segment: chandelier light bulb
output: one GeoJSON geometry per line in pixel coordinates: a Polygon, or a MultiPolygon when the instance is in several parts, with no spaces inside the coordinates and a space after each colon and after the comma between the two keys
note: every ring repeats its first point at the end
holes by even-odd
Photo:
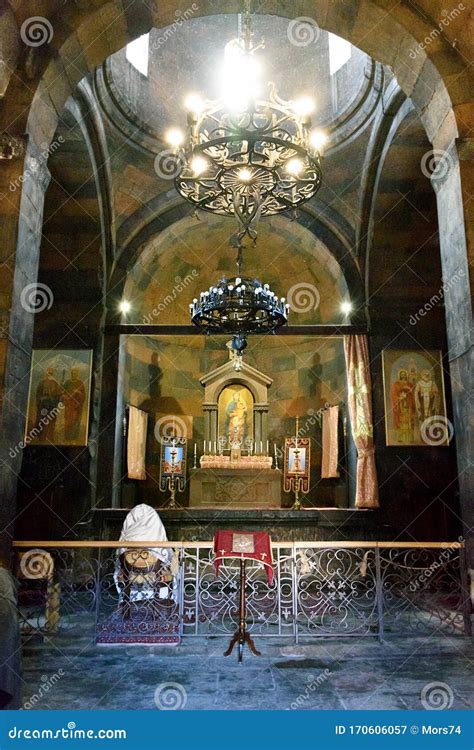
{"type": "Polygon", "coordinates": [[[234,114],[240,113],[246,111],[249,105],[249,98],[247,93],[243,90],[239,90],[239,86],[230,85],[223,98],[225,105],[228,111],[234,114]]]}
{"type": "Polygon", "coordinates": [[[286,168],[289,174],[296,177],[300,175],[304,167],[303,163],[300,159],[294,158],[287,163],[286,168]]]}
{"type": "Polygon", "coordinates": [[[313,130],[310,135],[310,143],[312,147],[319,151],[328,141],[328,136],[323,131],[319,130],[313,130]]]}
{"type": "Polygon", "coordinates": [[[222,97],[228,110],[235,113],[244,111],[248,108],[249,100],[254,100],[261,95],[261,66],[254,56],[246,50],[241,40],[233,39],[226,45],[224,55],[224,64],[221,76],[221,83],[222,97]]]}
{"type": "Polygon", "coordinates": [[[305,96],[293,101],[292,106],[293,112],[300,117],[305,117],[309,115],[314,111],[315,107],[315,103],[313,99],[309,97],[305,96]]]}
{"type": "Polygon", "coordinates": [[[185,138],[184,134],[180,129],[176,128],[171,128],[166,132],[165,137],[166,142],[171,146],[175,148],[181,146],[184,142],[185,138]]]}
{"type": "Polygon", "coordinates": [[[352,311],[353,307],[351,302],[349,301],[343,301],[341,304],[340,308],[342,313],[346,315],[347,315],[352,311]]]}
{"type": "Polygon", "coordinates": [[[239,179],[243,182],[248,182],[251,180],[252,176],[252,171],[246,167],[243,168],[238,171],[238,175],[239,179]]]}
{"type": "Polygon", "coordinates": [[[131,305],[129,301],[127,300],[122,300],[119,304],[119,311],[124,314],[127,314],[131,309],[131,305]]]}
{"type": "Polygon", "coordinates": [[[198,176],[204,172],[208,166],[208,162],[203,157],[199,156],[194,156],[191,162],[191,169],[193,170],[194,174],[198,176]]]}
{"type": "Polygon", "coordinates": [[[203,111],[205,107],[205,104],[202,98],[198,95],[193,93],[188,95],[185,100],[185,105],[186,109],[196,114],[196,115],[200,115],[203,111]]]}

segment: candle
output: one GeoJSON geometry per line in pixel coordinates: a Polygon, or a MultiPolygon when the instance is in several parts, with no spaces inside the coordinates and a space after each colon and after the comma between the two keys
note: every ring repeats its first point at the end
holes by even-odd
{"type": "Polygon", "coordinates": [[[214,453],[216,456],[217,452],[217,444],[215,440],[214,442],[214,453]]]}
{"type": "Polygon", "coordinates": [[[269,442],[267,438],[266,445],[266,454],[268,457],[269,451],[269,442]]]}
{"type": "Polygon", "coordinates": [[[263,454],[263,443],[264,442],[260,441],[260,454],[263,454]]]}

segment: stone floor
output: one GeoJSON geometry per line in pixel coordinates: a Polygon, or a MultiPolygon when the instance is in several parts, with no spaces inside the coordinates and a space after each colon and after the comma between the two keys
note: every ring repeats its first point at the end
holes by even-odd
{"type": "Polygon", "coordinates": [[[321,639],[309,645],[294,646],[289,640],[259,637],[256,642],[263,655],[257,658],[245,650],[243,664],[238,664],[236,652],[226,659],[223,655],[228,640],[221,638],[188,638],[178,646],[131,647],[127,646],[93,646],[87,638],[55,639],[48,642],[35,638],[25,643],[23,660],[24,674],[23,696],[26,708],[42,709],[154,709],[158,708],[211,709],[287,709],[304,710],[327,709],[421,709],[431,705],[455,709],[473,708],[472,668],[474,656],[471,640],[463,636],[449,637],[438,634],[426,637],[396,638],[381,643],[374,638],[321,639]]]}

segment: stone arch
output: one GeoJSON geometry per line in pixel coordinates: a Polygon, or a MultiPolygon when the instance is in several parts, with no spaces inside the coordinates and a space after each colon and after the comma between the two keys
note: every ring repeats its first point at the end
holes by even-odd
{"type": "MultiPolygon", "coordinates": [[[[457,20],[429,45],[424,44],[435,23],[420,1],[418,7],[398,3],[388,10],[386,0],[353,1],[341,0],[316,5],[313,0],[304,0],[296,6],[286,4],[284,13],[278,0],[270,0],[265,6],[265,13],[314,18],[316,31],[318,25],[347,39],[381,62],[391,66],[404,93],[411,98],[434,148],[443,150],[449,157],[449,168],[441,181],[436,179],[443,264],[448,274],[456,264],[467,268],[468,251],[465,227],[467,209],[462,208],[463,186],[467,184],[471,158],[469,144],[462,139],[468,139],[472,105],[469,101],[472,79],[462,56],[469,51],[469,30],[472,26],[472,13],[464,20],[457,20]],[[455,49],[455,37],[459,37],[459,51],[455,49]],[[414,49],[418,50],[413,59],[410,54],[414,49]]],[[[57,127],[58,115],[79,81],[108,56],[153,26],[162,27],[178,22],[176,15],[179,5],[176,1],[163,4],[156,1],[145,4],[136,0],[126,6],[119,0],[113,0],[94,7],[69,3],[65,5],[53,0],[45,4],[53,31],[49,44],[34,50],[25,46],[20,50],[20,69],[7,88],[0,117],[2,129],[16,135],[28,134],[30,144],[49,144],[57,127]]],[[[462,332],[457,332],[454,315],[461,294],[456,290],[456,298],[445,297],[451,313],[446,316],[451,355],[463,383],[467,382],[471,312],[462,318],[462,332]]],[[[31,0],[24,0],[16,6],[15,19],[20,29],[31,14],[31,0]]],[[[237,0],[228,0],[220,5],[219,12],[238,13],[242,4],[237,0]]],[[[196,10],[196,15],[210,15],[216,12],[213,0],[205,0],[196,10]]],[[[463,291],[463,307],[470,303],[470,280],[468,271],[463,291]]],[[[461,388],[458,415],[461,428],[462,397],[465,389],[461,388]]],[[[12,234],[21,235],[21,223],[12,234]]],[[[463,455],[468,456],[466,442],[463,455]]]]}
{"type": "MultiPolygon", "coordinates": [[[[452,46],[449,36],[450,26],[443,27],[434,44],[423,44],[433,30],[433,20],[420,9],[396,6],[388,11],[383,0],[349,4],[340,0],[319,6],[311,0],[306,0],[292,12],[287,5],[284,13],[277,1],[266,3],[265,13],[298,18],[304,16],[314,18],[316,34],[319,26],[344,37],[379,61],[391,66],[402,89],[413,98],[429,135],[435,136],[453,104],[464,104],[469,76],[461,56],[452,46]],[[430,103],[436,106],[438,117],[434,116],[430,103]]],[[[17,106],[19,121],[25,123],[29,120],[27,129],[32,137],[36,126],[48,138],[54,131],[53,113],[59,111],[79,80],[90,72],[107,57],[153,27],[177,26],[185,21],[175,14],[181,9],[176,1],[165,4],[133,2],[124,9],[121,2],[114,0],[94,9],[68,4],[59,8],[53,2],[49,19],[53,32],[47,50],[50,54],[36,56],[30,66],[37,83],[31,103],[44,111],[44,107],[51,110],[48,124],[43,130],[34,112],[29,113],[22,98],[17,106]]],[[[216,12],[212,0],[190,6],[194,16],[212,15],[216,12]]],[[[238,13],[242,7],[238,0],[227,0],[218,11],[222,13],[238,13]]],[[[24,0],[15,14],[19,22],[28,20],[28,0],[24,0]]],[[[451,27],[454,35],[465,22],[461,19],[461,23],[453,23],[451,27]]],[[[462,117],[462,113],[458,111],[453,121],[462,117]]]]}
{"type": "MultiPolygon", "coordinates": [[[[127,219],[119,234],[120,251],[117,255],[109,287],[108,322],[117,322],[116,302],[121,296],[125,287],[127,274],[137,261],[145,243],[153,237],[170,228],[177,222],[193,213],[189,206],[177,196],[171,197],[167,194],[159,196],[148,203],[127,219]]],[[[310,205],[302,208],[293,221],[310,232],[318,240],[324,244],[339,266],[355,308],[354,318],[352,322],[364,322],[364,291],[362,278],[353,254],[349,229],[342,218],[336,211],[329,209],[322,211],[310,205]]]]}

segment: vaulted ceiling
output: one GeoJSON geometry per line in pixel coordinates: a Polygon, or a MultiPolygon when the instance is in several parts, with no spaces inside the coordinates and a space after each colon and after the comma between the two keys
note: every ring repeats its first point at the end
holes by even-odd
{"type": "MultiPolygon", "coordinates": [[[[419,119],[396,84],[392,72],[353,47],[350,61],[334,77],[329,73],[328,35],[322,31],[312,47],[295,47],[287,37],[287,22],[274,16],[260,16],[256,34],[265,36],[271,77],[285,96],[312,94],[319,105],[316,120],[325,125],[330,140],[323,160],[323,187],[313,200],[302,208],[296,220],[262,226],[261,254],[258,243],[253,273],[263,273],[264,257],[273,240],[278,248],[278,284],[284,294],[299,274],[301,283],[325,272],[318,268],[318,241],[322,242],[342,270],[349,296],[363,309],[364,301],[383,306],[385,295],[413,300],[439,283],[439,262],[426,266],[427,245],[436,256],[437,234],[424,238],[425,216],[435,217],[435,197],[422,159],[430,148],[419,119]],[[293,262],[286,262],[284,251],[300,245],[303,224],[314,241],[313,266],[295,270],[293,262]],[[423,251],[417,252],[417,268],[407,271],[406,261],[416,237],[422,238],[423,251]],[[419,277],[426,265],[425,283],[420,284],[419,277]]],[[[110,305],[119,302],[128,275],[145,247],[159,244],[160,234],[191,213],[156,164],[164,148],[163,133],[170,124],[184,124],[183,98],[190,89],[207,92],[215,83],[213,73],[226,41],[236,34],[237,16],[229,15],[190,20],[165,44],[160,43],[164,30],[151,30],[149,41],[151,53],[147,78],[134,69],[121,49],[84,81],[68,101],[53,143],[59,144],[48,160],[52,181],[47,195],[40,275],[64,297],[64,270],[70,271],[71,295],[80,294],[90,307],[90,299],[106,290],[110,305]]],[[[233,253],[225,249],[226,232],[233,233],[233,221],[224,219],[217,227],[204,215],[199,223],[178,224],[176,247],[192,244],[206,266],[206,277],[218,272],[227,251],[231,269],[233,253]],[[182,226],[192,227],[192,241],[182,233],[182,226]]],[[[154,278],[154,295],[161,287],[166,297],[172,266],[167,276],[154,278]]],[[[330,318],[340,320],[334,300],[330,318]]],[[[183,322],[178,311],[174,322],[183,322]]]]}

